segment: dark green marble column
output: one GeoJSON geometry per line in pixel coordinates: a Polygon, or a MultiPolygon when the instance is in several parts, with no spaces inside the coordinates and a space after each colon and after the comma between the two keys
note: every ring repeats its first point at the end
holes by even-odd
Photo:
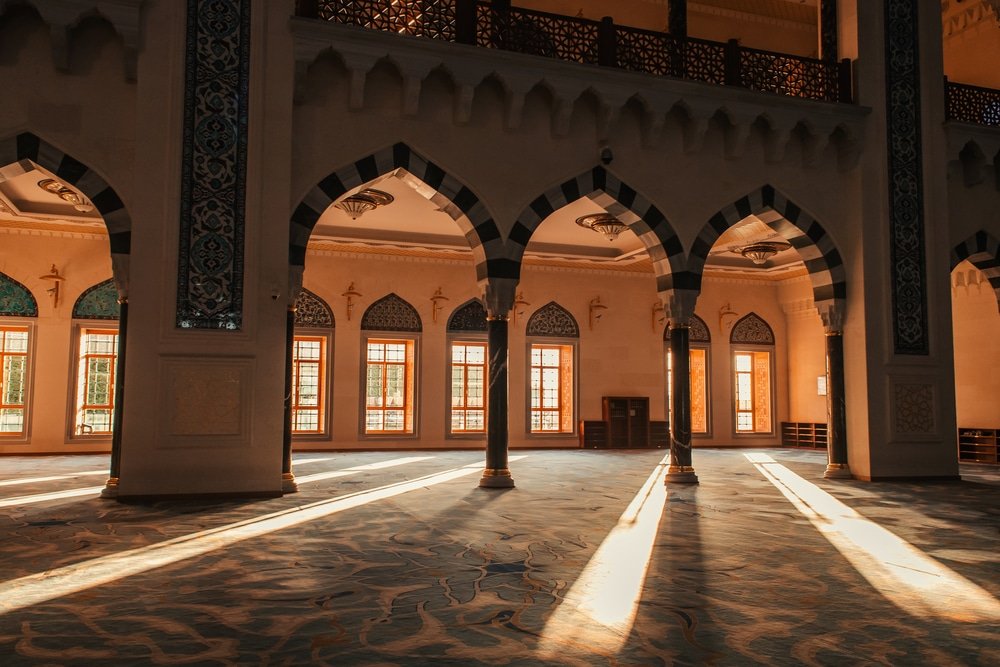
{"type": "Polygon", "coordinates": [[[846,410],[844,368],[843,338],[840,330],[826,333],[826,346],[828,381],[827,386],[827,399],[829,419],[828,438],[828,465],[823,477],[829,478],[852,478],[848,463],[846,429],[846,410]]]}
{"type": "Polygon", "coordinates": [[[284,412],[282,478],[282,493],[293,493],[299,491],[292,470],[292,435],[293,371],[294,346],[295,306],[293,305],[288,308],[286,316],[286,342],[284,392],[284,412]]]}
{"type": "Polygon", "coordinates": [[[672,322],[670,328],[670,341],[672,364],[671,391],[672,400],[670,456],[670,462],[665,480],[666,483],[698,483],[692,463],[691,430],[690,371],[690,358],[689,329],[688,324],[676,325],[672,322]]]}
{"type": "Polygon", "coordinates": [[[490,315],[488,319],[488,403],[486,465],[479,487],[494,488],[512,488],[514,484],[508,465],[508,320],[506,315],[498,316],[490,315]]]}
{"type": "Polygon", "coordinates": [[[112,443],[109,478],[101,494],[102,497],[112,498],[117,497],[120,469],[124,397],[126,348],[128,319],[128,302],[126,298],[119,300],[118,341],[118,346],[115,371],[114,406],[112,421],[112,443]]]}

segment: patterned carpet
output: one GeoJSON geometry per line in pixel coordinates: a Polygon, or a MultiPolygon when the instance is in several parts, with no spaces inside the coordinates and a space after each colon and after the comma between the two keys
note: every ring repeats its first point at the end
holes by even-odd
{"type": "Polygon", "coordinates": [[[792,450],[697,450],[694,458],[701,485],[665,489],[660,480],[662,451],[563,451],[518,451],[511,466],[518,488],[505,491],[477,489],[483,456],[475,452],[312,453],[295,457],[301,493],[272,500],[122,504],[97,498],[107,457],[0,457],[0,665],[571,665],[998,665],[1000,657],[1000,468],[962,465],[963,482],[930,484],[823,481],[824,453],[792,450]]]}

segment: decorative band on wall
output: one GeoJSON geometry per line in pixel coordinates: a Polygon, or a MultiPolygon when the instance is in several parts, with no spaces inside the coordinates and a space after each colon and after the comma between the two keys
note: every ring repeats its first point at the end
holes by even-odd
{"type": "Polygon", "coordinates": [[[250,0],[188,0],[185,70],[185,98],[178,284],[176,326],[183,328],[221,329],[238,330],[242,325],[249,75],[250,0]]]}
{"type": "Polygon", "coordinates": [[[919,73],[918,22],[918,4],[910,0],[885,0],[885,47],[890,229],[894,350],[898,354],[929,355],[925,249],[919,73]]]}

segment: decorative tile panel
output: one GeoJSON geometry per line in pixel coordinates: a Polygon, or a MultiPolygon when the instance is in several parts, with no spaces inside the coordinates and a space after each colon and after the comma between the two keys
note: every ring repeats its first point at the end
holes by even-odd
{"type": "Polygon", "coordinates": [[[309,290],[303,288],[295,302],[295,327],[329,328],[335,328],[335,319],[332,310],[324,300],[309,290]]]}
{"type": "Polygon", "coordinates": [[[5,274],[0,273],[0,316],[33,317],[38,317],[38,308],[36,300],[28,288],[5,274]]]}
{"type": "Polygon", "coordinates": [[[895,429],[898,434],[931,434],[935,431],[934,408],[934,386],[929,384],[902,383],[894,385],[895,429]]]}
{"type": "Polygon", "coordinates": [[[85,319],[118,320],[120,316],[120,305],[118,301],[118,293],[113,280],[109,279],[89,288],[83,292],[74,304],[72,315],[73,319],[85,319]]]}
{"type": "Polygon", "coordinates": [[[474,299],[460,306],[452,313],[446,329],[450,332],[487,332],[487,315],[486,310],[481,301],[474,299]]]}
{"type": "Polygon", "coordinates": [[[392,293],[373,303],[365,312],[361,324],[361,330],[384,331],[417,332],[422,331],[422,324],[419,314],[413,306],[393,293],[392,293]]]}
{"type": "Polygon", "coordinates": [[[249,73],[250,0],[188,0],[180,238],[176,325],[182,328],[224,329],[236,330],[242,327],[245,214],[249,73]]]}
{"type": "Polygon", "coordinates": [[[570,313],[555,302],[550,302],[536,311],[527,322],[526,335],[531,336],[546,336],[579,338],[579,328],[575,319],[570,313]]]}
{"type": "Polygon", "coordinates": [[[890,223],[890,250],[894,349],[897,354],[929,355],[924,225],[918,32],[918,4],[912,0],[885,0],[885,47],[890,223]]]}
{"type": "Polygon", "coordinates": [[[775,339],[772,328],[762,318],[751,312],[736,322],[731,330],[730,344],[775,345],[775,339]]]}

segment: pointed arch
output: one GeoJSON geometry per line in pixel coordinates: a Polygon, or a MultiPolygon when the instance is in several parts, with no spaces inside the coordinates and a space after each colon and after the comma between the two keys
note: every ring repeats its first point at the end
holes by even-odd
{"type": "Polygon", "coordinates": [[[773,330],[768,323],[754,312],[750,312],[738,320],[733,326],[730,336],[730,344],[775,345],[775,338],[773,330]]]}
{"type": "Polygon", "coordinates": [[[447,332],[478,332],[483,333],[487,332],[487,313],[485,307],[480,299],[474,297],[456,308],[449,318],[447,325],[447,332]]]}
{"type": "Polygon", "coordinates": [[[694,288],[699,291],[705,263],[714,244],[723,233],[750,215],[754,215],[785,239],[798,253],[805,265],[812,285],[814,302],[827,329],[840,329],[847,295],[846,275],[841,254],[824,228],[815,218],[771,185],[764,185],[714,214],[705,224],[692,246],[687,265],[694,288]]]}
{"type": "Polygon", "coordinates": [[[579,338],[579,327],[576,320],[570,312],[554,301],[552,301],[536,310],[528,320],[526,328],[526,336],[545,336],[579,338]]]}
{"type": "Polygon", "coordinates": [[[361,330],[412,332],[422,332],[422,327],[421,319],[416,309],[409,303],[394,293],[391,293],[371,304],[362,317],[361,330]]]}
{"type": "Polygon", "coordinates": [[[441,167],[403,143],[396,144],[366,156],[334,171],[313,186],[293,210],[290,223],[289,261],[292,266],[304,266],[307,243],[315,224],[328,207],[349,191],[371,181],[394,172],[402,179],[419,186],[415,189],[452,218],[464,233],[474,256],[477,280],[483,285],[489,274],[488,264],[496,257],[502,257],[503,242],[498,228],[489,212],[476,194],[459,180],[441,167]]]}
{"type": "Polygon", "coordinates": [[[36,299],[28,288],[5,273],[0,272],[0,316],[29,317],[38,317],[38,307],[36,299]]]}
{"type": "MultiPolygon", "coordinates": [[[[689,320],[689,341],[693,343],[711,343],[711,338],[710,331],[706,323],[698,315],[692,315],[689,320]]],[[[670,323],[668,322],[663,331],[663,341],[670,341],[670,323]]]]}
{"type": "Polygon", "coordinates": [[[967,260],[983,273],[997,296],[998,308],[1000,308],[1000,240],[983,230],[979,230],[965,241],[955,246],[951,254],[951,267],[952,271],[962,261],[967,260]]]}
{"type": "Polygon", "coordinates": [[[295,327],[302,327],[321,328],[330,329],[335,328],[335,318],[332,310],[325,300],[306,288],[303,287],[295,301],[295,327]]]}
{"type": "Polygon", "coordinates": [[[657,282],[657,292],[662,295],[684,286],[683,265],[683,245],[665,215],[645,197],[602,166],[597,166],[547,190],[532,201],[520,214],[509,236],[512,277],[517,279],[524,252],[533,234],[543,220],[564,206],[585,197],[590,199],[630,227],[643,241],[652,262],[657,282]]]}
{"type": "Polygon", "coordinates": [[[108,279],[92,286],[84,291],[75,302],[72,311],[72,318],[79,319],[120,320],[120,305],[118,299],[119,295],[113,279],[108,279]]]}
{"type": "MultiPolygon", "coordinates": [[[[131,229],[132,225],[130,216],[117,192],[97,173],[87,165],[30,132],[24,132],[0,141],[0,165],[18,164],[25,160],[29,160],[49,171],[87,196],[103,217],[108,232],[112,256],[127,256],[130,251],[131,229]]],[[[21,168],[28,172],[31,166],[22,163],[21,168]]],[[[120,288],[123,281],[119,280],[120,288]]]]}

